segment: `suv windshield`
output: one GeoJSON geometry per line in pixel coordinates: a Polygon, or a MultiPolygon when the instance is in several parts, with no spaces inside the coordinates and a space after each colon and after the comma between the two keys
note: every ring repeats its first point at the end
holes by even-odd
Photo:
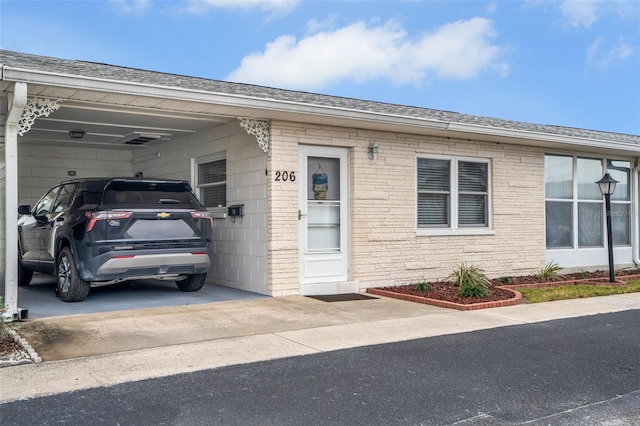
{"type": "Polygon", "coordinates": [[[188,184],[180,182],[131,181],[122,181],[116,180],[109,183],[104,191],[103,204],[110,205],[116,204],[139,205],[153,205],[166,204],[184,207],[198,207],[200,204],[192,193],[188,184]]]}

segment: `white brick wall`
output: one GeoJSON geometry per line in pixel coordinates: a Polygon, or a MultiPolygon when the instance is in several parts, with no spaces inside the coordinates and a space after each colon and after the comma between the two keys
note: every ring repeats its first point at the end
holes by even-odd
{"type": "MultiPolygon", "coordinates": [[[[351,276],[362,287],[404,284],[422,278],[433,280],[442,279],[463,262],[480,266],[491,276],[516,275],[534,272],[544,265],[545,253],[544,226],[544,154],[542,149],[511,145],[392,133],[275,122],[272,126],[272,153],[269,170],[298,170],[298,144],[306,144],[350,147],[351,211],[351,276]],[[483,158],[491,161],[493,235],[416,236],[415,195],[416,157],[419,153],[483,158]],[[367,157],[367,148],[372,141],[380,146],[380,157],[375,163],[367,157]]],[[[269,227],[271,231],[269,247],[269,275],[270,289],[274,295],[298,294],[298,255],[297,186],[270,181],[269,227]]]]}

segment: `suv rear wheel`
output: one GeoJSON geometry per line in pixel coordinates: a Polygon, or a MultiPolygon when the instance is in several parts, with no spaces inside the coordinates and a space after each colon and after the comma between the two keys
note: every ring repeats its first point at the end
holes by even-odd
{"type": "Polygon", "coordinates": [[[91,287],[88,282],[81,279],[78,275],[73,256],[69,247],[64,247],[60,252],[58,256],[56,265],[57,273],[57,289],[59,297],[66,302],[76,302],[84,300],[87,296],[91,287]]]}
{"type": "Polygon", "coordinates": [[[186,279],[175,281],[179,289],[184,292],[192,292],[200,290],[203,286],[205,282],[206,278],[206,274],[200,274],[188,275],[186,279]]]}

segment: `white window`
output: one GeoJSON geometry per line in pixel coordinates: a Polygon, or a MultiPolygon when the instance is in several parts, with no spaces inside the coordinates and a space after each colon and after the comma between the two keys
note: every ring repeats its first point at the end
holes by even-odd
{"type": "Polygon", "coordinates": [[[602,177],[606,169],[619,183],[612,197],[612,223],[614,246],[630,245],[630,212],[631,208],[630,189],[631,163],[627,161],[606,160],[595,158],[551,154],[545,156],[546,237],[546,245],[548,249],[563,249],[604,247],[605,233],[605,215],[603,197],[596,182],[602,177]]]}
{"type": "Polygon", "coordinates": [[[223,208],[226,207],[226,192],[227,187],[226,168],[226,158],[224,154],[216,154],[216,155],[198,159],[194,161],[194,175],[195,189],[201,202],[209,209],[223,208]]]}
{"type": "Polygon", "coordinates": [[[631,245],[631,190],[630,186],[631,180],[631,163],[628,161],[607,160],[607,170],[612,177],[619,182],[611,198],[612,235],[614,246],[618,246],[631,245]]]}
{"type": "Polygon", "coordinates": [[[417,228],[437,232],[426,232],[438,234],[437,230],[453,231],[463,233],[471,233],[477,229],[488,230],[490,226],[489,209],[489,160],[483,160],[452,157],[417,157],[417,228]]]}

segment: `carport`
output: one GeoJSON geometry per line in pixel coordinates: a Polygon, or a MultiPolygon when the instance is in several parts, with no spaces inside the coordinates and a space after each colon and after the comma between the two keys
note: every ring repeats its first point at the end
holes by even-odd
{"type": "MultiPolygon", "coordinates": [[[[49,63],[32,62],[32,56],[8,52],[9,59],[2,57],[2,75],[0,84],[4,121],[4,174],[0,177],[4,184],[4,193],[0,198],[4,215],[4,294],[7,318],[17,320],[26,316],[29,308],[18,301],[17,252],[12,248],[18,246],[17,223],[17,205],[32,204],[49,188],[57,182],[75,177],[104,176],[130,176],[143,171],[145,176],[185,178],[176,171],[161,167],[149,168],[153,161],[166,154],[160,149],[153,149],[160,144],[181,144],[203,131],[214,139],[218,128],[241,127],[246,139],[250,136],[266,162],[268,147],[268,121],[247,118],[258,113],[256,108],[247,108],[255,102],[246,98],[177,87],[181,77],[77,61],[53,60],[49,63]],[[19,162],[19,152],[28,154],[19,162]],[[65,153],[82,155],[64,157],[65,153]]],[[[218,211],[218,217],[224,219],[225,213],[218,211]]],[[[199,79],[191,79],[196,86],[199,79]]],[[[181,152],[178,145],[173,152],[181,152]]]]}

